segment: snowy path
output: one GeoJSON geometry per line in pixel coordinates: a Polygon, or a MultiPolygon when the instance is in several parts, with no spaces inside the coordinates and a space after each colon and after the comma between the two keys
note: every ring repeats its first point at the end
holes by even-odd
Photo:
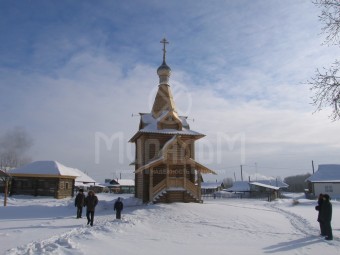
{"type": "MultiPolygon", "coordinates": [[[[95,221],[95,226],[91,228],[85,225],[85,220],[78,221],[69,217],[60,218],[59,221],[73,222],[72,228],[61,233],[47,235],[43,238],[38,238],[34,241],[9,250],[4,254],[109,254],[113,253],[128,254],[205,254],[209,253],[220,254],[283,254],[310,255],[322,253],[327,254],[340,254],[340,241],[337,236],[332,242],[327,242],[318,236],[318,224],[314,222],[315,214],[312,204],[306,206],[294,207],[290,206],[285,203],[269,203],[262,201],[228,199],[230,200],[211,200],[201,204],[189,203],[161,204],[144,206],[128,207],[124,212],[122,221],[113,220],[113,214],[110,208],[104,208],[98,212],[95,221]]],[[[334,235],[339,235],[340,221],[336,221],[334,235]]],[[[35,229],[26,229],[26,234],[35,229]]],[[[0,239],[3,233],[0,226],[0,239]]],[[[52,222],[50,228],[57,224],[52,222]]]]}

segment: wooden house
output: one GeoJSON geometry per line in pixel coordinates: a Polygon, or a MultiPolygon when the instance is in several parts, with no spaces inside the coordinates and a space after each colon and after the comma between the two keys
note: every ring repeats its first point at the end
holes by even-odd
{"type": "Polygon", "coordinates": [[[328,194],[332,198],[340,198],[340,164],[322,164],[318,166],[318,170],[305,181],[309,184],[308,185],[307,197],[317,197],[320,193],[324,194],[328,194]]]}
{"type": "Polygon", "coordinates": [[[218,182],[202,182],[201,185],[201,193],[203,196],[207,196],[212,195],[216,192],[222,190],[223,184],[224,183],[218,182]]]}
{"type": "Polygon", "coordinates": [[[269,201],[271,201],[279,197],[280,197],[281,191],[286,188],[288,187],[288,185],[282,181],[276,180],[270,179],[272,180],[268,180],[246,181],[235,181],[232,187],[228,188],[223,191],[230,192],[237,194],[242,198],[246,197],[251,198],[268,198],[269,201]]]}
{"type": "Polygon", "coordinates": [[[75,180],[75,190],[77,191],[80,189],[84,189],[82,190],[86,191],[90,189],[93,189],[93,187],[97,187],[94,191],[97,193],[100,191],[100,187],[98,187],[97,186],[98,182],[97,182],[91,177],[79,169],[73,168],[73,171],[78,175],[75,180]]]}
{"type": "Polygon", "coordinates": [[[22,195],[45,196],[50,196],[54,197],[58,199],[73,196],[74,192],[75,184],[75,179],[80,175],[75,172],[73,168],[67,167],[58,162],[54,161],[36,161],[30,164],[14,169],[10,170],[9,173],[12,176],[11,195],[22,195]]]}
{"type": "Polygon", "coordinates": [[[132,179],[114,179],[110,180],[106,180],[109,182],[105,183],[105,186],[109,188],[110,192],[116,193],[119,194],[127,193],[130,194],[134,194],[135,192],[135,181],[132,179]]]}
{"type": "Polygon", "coordinates": [[[143,200],[143,202],[201,202],[201,174],[211,173],[215,174],[212,170],[195,161],[195,141],[203,137],[203,134],[191,130],[187,121],[187,117],[178,115],[169,83],[171,71],[170,67],[166,63],[166,51],[165,46],[168,42],[163,38],[163,62],[157,71],[159,78],[159,85],[151,113],[140,113],[140,119],[139,130],[129,141],[135,144],[135,196],[143,200]]]}

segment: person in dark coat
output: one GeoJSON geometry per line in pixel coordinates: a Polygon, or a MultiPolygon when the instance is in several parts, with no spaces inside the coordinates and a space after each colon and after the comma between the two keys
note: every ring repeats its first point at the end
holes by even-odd
{"type": "Polygon", "coordinates": [[[95,191],[90,190],[88,193],[87,197],[85,199],[85,205],[87,208],[86,216],[88,221],[87,224],[88,225],[90,224],[92,227],[93,225],[94,218],[95,208],[98,203],[98,199],[94,192],[95,191]]]}
{"type": "Polygon", "coordinates": [[[332,230],[331,226],[332,212],[332,205],[330,202],[330,198],[328,194],[324,194],[323,196],[323,200],[320,213],[320,221],[323,223],[324,233],[326,237],[325,239],[328,240],[333,240],[332,230]]]}
{"type": "Polygon", "coordinates": [[[321,236],[325,236],[324,228],[324,224],[322,223],[320,218],[322,206],[323,200],[323,194],[321,193],[318,198],[318,203],[317,201],[318,205],[314,207],[318,212],[318,216],[317,221],[319,222],[320,228],[321,236]]]}
{"type": "Polygon", "coordinates": [[[75,199],[75,207],[77,207],[77,219],[80,218],[82,218],[82,210],[85,203],[85,196],[83,192],[83,189],[79,189],[79,191],[75,199]]]}
{"type": "Polygon", "coordinates": [[[114,205],[114,211],[116,211],[116,219],[121,219],[121,212],[123,209],[123,204],[120,197],[118,197],[118,198],[114,205]]]}

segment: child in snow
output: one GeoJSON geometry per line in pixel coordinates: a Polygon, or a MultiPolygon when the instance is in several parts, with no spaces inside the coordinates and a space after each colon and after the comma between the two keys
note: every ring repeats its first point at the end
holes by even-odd
{"type": "Polygon", "coordinates": [[[118,197],[118,198],[114,205],[114,211],[116,211],[116,219],[121,219],[121,212],[123,209],[123,204],[120,197],[118,197]]]}

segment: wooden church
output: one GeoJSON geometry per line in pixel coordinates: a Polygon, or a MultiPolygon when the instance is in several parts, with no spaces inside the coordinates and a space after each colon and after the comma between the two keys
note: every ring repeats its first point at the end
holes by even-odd
{"type": "Polygon", "coordinates": [[[159,78],[159,85],[151,113],[140,113],[140,119],[139,130],[129,141],[135,144],[136,151],[135,160],[135,196],[143,200],[145,203],[150,202],[155,203],[162,202],[166,203],[175,202],[201,202],[201,186],[202,174],[216,174],[215,172],[195,161],[195,141],[206,135],[191,130],[187,122],[187,117],[178,115],[169,83],[169,79],[171,74],[171,69],[166,63],[166,47],[167,41],[163,38],[163,62],[157,70],[159,78]]]}

